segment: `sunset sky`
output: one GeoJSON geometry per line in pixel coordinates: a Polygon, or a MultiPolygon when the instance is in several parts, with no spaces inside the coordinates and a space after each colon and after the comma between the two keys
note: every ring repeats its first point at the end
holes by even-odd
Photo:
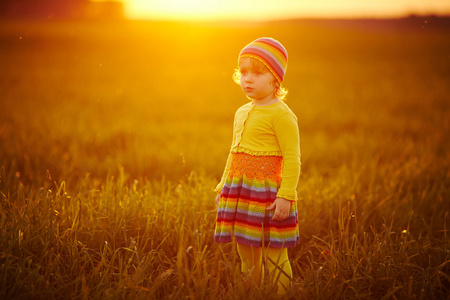
{"type": "Polygon", "coordinates": [[[435,14],[439,15],[450,14],[450,0],[445,0],[123,0],[126,16],[133,19],[204,20],[243,20],[256,21],[287,18],[328,17],[347,18],[370,17],[397,17],[412,14],[435,14]]]}

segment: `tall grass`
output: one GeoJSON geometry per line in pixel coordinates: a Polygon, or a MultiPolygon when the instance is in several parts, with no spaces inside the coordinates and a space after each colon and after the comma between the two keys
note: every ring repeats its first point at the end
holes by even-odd
{"type": "Polygon", "coordinates": [[[270,286],[246,290],[234,245],[213,243],[215,214],[213,189],[221,174],[231,140],[231,127],[234,110],[246,101],[231,79],[239,49],[254,38],[265,35],[280,39],[289,50],[290,61],[285,84],[290,91],[287,102],[300,119],[302,163],[298,202],[301,244],[288,251],[295,276],[287,298],[314,299],[448,299],[450,287],[450,245],[448,237],[450,179],[449,166],[449,37],[448,30],[427,27],[417,18],[408,23],[394,23],[337,22],[331,23],[312,21],[241,25],[156,23],[148,22],[99,23],[3,22],[0,31],[1,56],[0,161],[0,299],[106,298],[111,299],[270,299],[276,296],[270,286]]]}

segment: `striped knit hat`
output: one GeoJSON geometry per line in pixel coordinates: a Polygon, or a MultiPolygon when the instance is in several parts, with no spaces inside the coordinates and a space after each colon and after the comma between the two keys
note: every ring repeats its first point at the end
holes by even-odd
{"type": "Polygon", "coordinates": [[[288,56],[286,50],[281,43],[274,39],[266,37],[262,37],[255,40],[242,49],[240,53],[239,58],[240,59],[244,57],[251,57],[256,59],[262,62],[269,70],[272,73],[279,83],[283,81],[287,66],[287,60],[288,56]]]}

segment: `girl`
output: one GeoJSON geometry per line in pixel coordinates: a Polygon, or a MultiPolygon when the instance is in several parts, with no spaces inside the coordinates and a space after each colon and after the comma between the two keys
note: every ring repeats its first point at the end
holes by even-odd
{"type": "Polygon", "coordinates": [[[235,114],[232,146],[222,178],[215,190],[218,194],[216,198],[217,212],[215,235],[215,242],[231,242],[233,238],[237,244],[237,250],[241,260],[241,270],[252,278],[254,282],[259,285],[264,277],[263,261],[269,271],[269,279],[276,284],[279,295],[286,293],[292,279],[292,270],[288,259],[287,248],[295,246],[299,241],[299,235],[297,214],[296,191],[300,170],[300,155],[299,134],[296,116],[283,101],[287,91],[281,86],[287,66],[287,51],[279,42],[271,38],[259,38],[246,46],[240,53],[234,79],[251,101],[238,109],[235,114]]]}

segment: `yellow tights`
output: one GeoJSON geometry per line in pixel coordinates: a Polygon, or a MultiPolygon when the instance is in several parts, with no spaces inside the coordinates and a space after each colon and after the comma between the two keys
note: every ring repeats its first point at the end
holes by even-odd
{"type": "Polygon", "coordinates": [[[263,259],[264,261],[269,273],[270,283],[277,283],[277,294],[285,294],[290,285],[292,278],[292,269],[288,257],[287,248],[265,248],[266,252],[265,255],[262,255],[262,248],[258,248],[237,243],[237,250],[241,259],[241,270],[244,274],[248,274],[252,279],[255,284],[259,285],[261,282],[261,278],[264,278],[263,259]],[[281,268],[283,272],[279,272],[281,268]]]}

